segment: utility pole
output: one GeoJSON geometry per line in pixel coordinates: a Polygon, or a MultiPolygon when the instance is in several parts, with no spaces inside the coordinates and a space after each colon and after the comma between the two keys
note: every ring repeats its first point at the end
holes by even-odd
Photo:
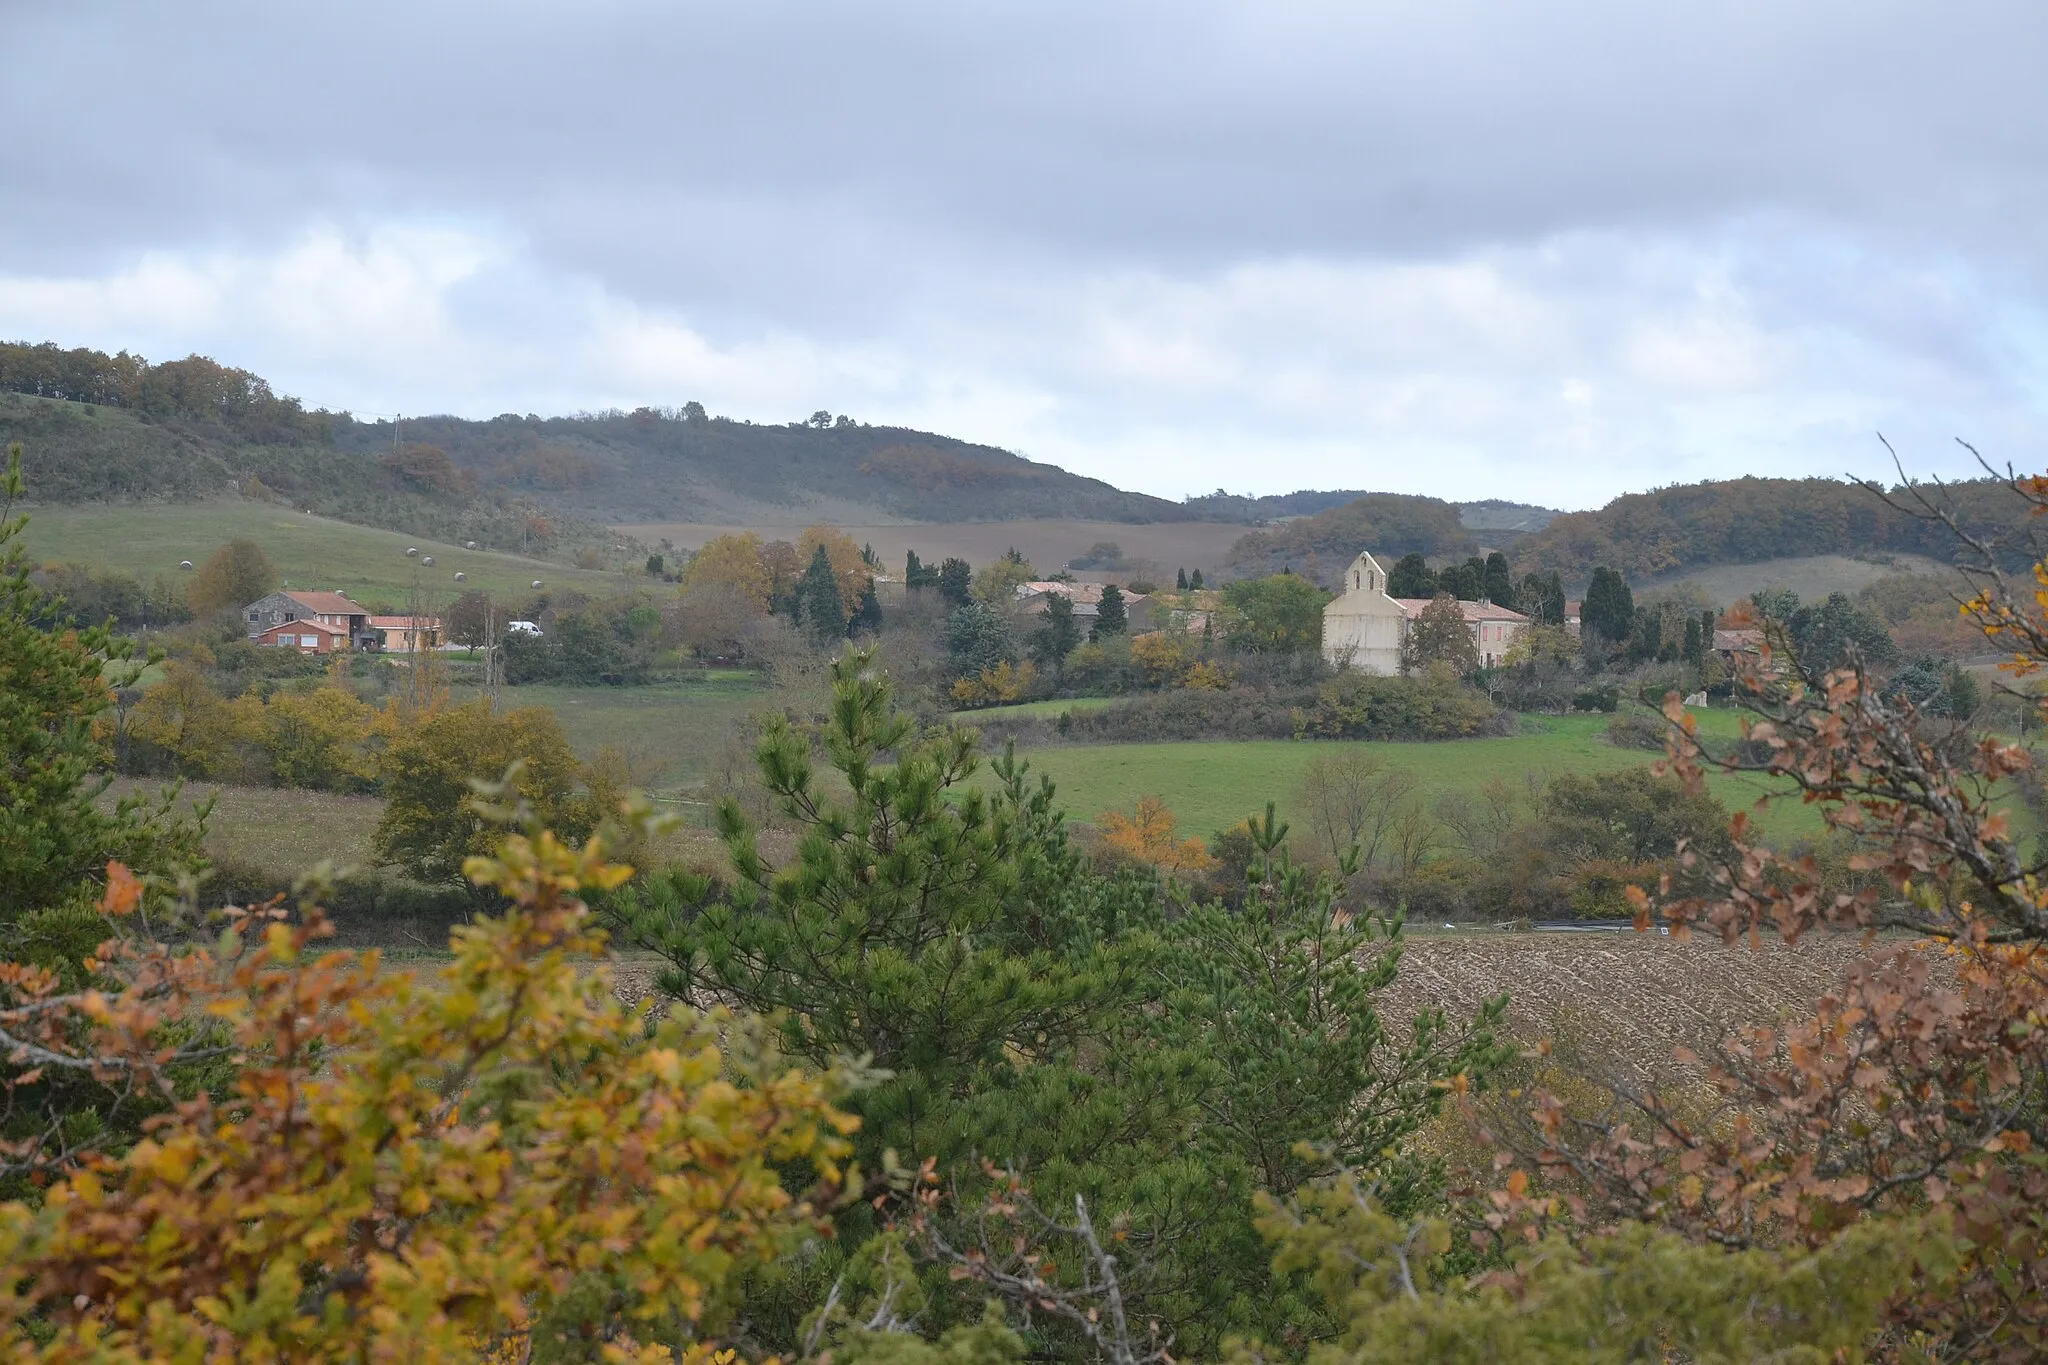
{"type": "Polygon", "coordinates": [[[499,658],[494,599],[486,598],[485,649],[483,691],[494,712],[498,700],[501,669],[499,658]]]}

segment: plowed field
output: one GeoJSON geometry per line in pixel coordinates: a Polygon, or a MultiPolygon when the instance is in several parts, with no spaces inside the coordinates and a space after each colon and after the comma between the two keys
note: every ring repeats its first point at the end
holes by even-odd
{"type": "Polygon", "coordinates": [[[1510,1026],[1517,1037],[1533,1042],[1565,1029],[1647,1080],[1672,1074],[1672,1050],[1684,1046],[1703,1051],[1730,1027],[1779,1019],[1798,1011],[1826,991],[1850,962],[1867,953],[1890,953],[1904,940],[1866,945],[1859,934],[1814,936],[1795,948],[1770,939],[1758,947],[1722,945],[1718,939],[1699,935],[1687,941],[1626,931],[1590,933],[1519,933],[1420,935],[1411,939],[1396,982],[1382,997],[1389,1022],[1404,1022],[1419,1010],[1438,1006],[1456,1015],[1501,992],[1510,995],[1510,1026]]]}
{"type": "MultiPolygon", "coordinates": [[[[1671,1061],[1676,1047],[1707,1048],[1728,1028],[1787,1017],[1825,992],[1848,963],[1867,952],[1885,953],[1899,945],[1887,942],[1867,949],[1859,935],[1823,935],[1795,947],[1768,941],[1758,948],[1730,947],[1703,936],[1687,941],[1622,931],[1597,933],[1483,932],[1410,937],[1398,980],[1381,998],[1384,1017],[1398,1028],[1422,1010],[1439,1006],[1455,1016],[1504,991],[1511,997],[1509,1024],[1516,1037],[1532,1043],[1567,1027],[1582,1045],[1591,1045],[1644,1080],[1668,1078],[1684,1070],[1671,1061]]],[[[645,957],[629,957],[612,965],[621,996],[637,1000],[651,991],[657,965],[645,957]]]]}

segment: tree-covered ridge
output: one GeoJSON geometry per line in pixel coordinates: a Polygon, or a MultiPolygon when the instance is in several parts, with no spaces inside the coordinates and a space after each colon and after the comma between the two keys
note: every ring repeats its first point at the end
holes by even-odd
{"type": "MultiPolygon", "coordinates": [[[[679,408],[651,408],[551,417],[507,413],[483,422],[439,415],[405,421],[406,437],[445,449],[457,465],[486,482],[541,493],[554,505],[613,520],[776,521],[829,502],[837,519],[999,520],[1033,518],[1147,522],[1195,520],[1204,514],[1182,504],[1117,488],[998,448],[904,428],[863,424],[849,419],[765,425],[714,416],[694,402],[679,408]]],[[[369,451],[392,441],[390,424],[347,423],[335,428],[338,448],[369,451]]]]}
{"type": "Polygon", "coordinates": [[[298,399],[276,394],[267,381],[252,372],[223,365],[200,355],[155,364],[125,351],[112,355],[87,348],[61,350],[52,343],[0,342],[0,391],[131,410],[155,418],[184,420],[230,433],[238,440],[262,444],[325,441],[327,413],[307,413],[298,399]]]}
{"type": "Polygon", "coordinates": [[[1303,518],[1247,534],[1233,545],[1226,562],[1242,576],[1268,574],[1289,568],[1325,586],[1333,586],[1360,550],[1367,549],[1384,559],[1413,552],[1429,556],[1466,555],[1477,543],[1472,533],[1464,527],[1458,506],[1435,498],[1375,493],[1303,518]]]}
{"type": "MultiPolygon", "coordinates": [[[[298,399],[277,395],[261,376],[199,356],[153,364],[138,355],[19,342],[0,344],[0,391],[128,414],[146,427],[93,421],[100,413],[17,403],[0,409],[0,437],[29,441],[40,451],[64,450],[70,475],[40,466],[34,496],[49,501],[214,495],[249,476],[303,504],[353,486],[369,496],[469,498],[479,493],[538,498],[557,511],[610,520],[738,520],[826,501],[869,516],[936,520],[1073,519],[1136,522],[1197,520],[1216,515],[1213,509],[1130,492],[991,446],[823,413],[785,424],[756,424],[708,414],[701,404],[547,417],[507,413],[483,422],[444,415],[363,423],[346,412],[308,411],[298,399]],[[448,456],[438,468],[401,456],[422,447],[448,456]],[[300,445],[318,449],[317,460],[294,451],[300,445]]],[[[376,524],[398,526],[402,509],[380,507],[376,524]]]]}
{"type": "MultiPolygon", "coordinates": [[[[1596,511],[1563,514],[1513,547],[1517,571],[1557,571],[1569,585],[1584,585],[1598,565],[1614,568],[1633,581],[1702,566],[1825,554],[1912,553],[1948,560],[1956,545],[1948,529],[1887,503],[1855,483],[1831,479],[1744,479],[1681,485],[1620,497],[1596,511]]],[[[1933,496],[1953,505],[1966,527],[2012,539],[2027,521],[2028,509],[2001,481],[1983,480],[1951,484],[1933,496]]],[[[2024,546],[2013,545],[2015,563],[2032,562],[2024,546]]]]}

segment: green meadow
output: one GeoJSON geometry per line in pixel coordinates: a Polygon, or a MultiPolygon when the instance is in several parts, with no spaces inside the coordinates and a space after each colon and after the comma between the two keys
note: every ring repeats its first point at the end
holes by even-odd
{"type": "Polygon", "coordinates": [[[665,793],[699,784],[713,760],[734,742],[741,721],[762,702],[764,694],[754,674],[741,670],[707,672],[702,678],[682,683],[635,687],[601,687],[535,684],[505,689],[500,698],[505,707],[544,706],[554,711],[576,753],[587,760],[608,748],[624,752],[634,780],[652,792],[665,793]]]}
{"type": "Polygon", "coordinates": [[[429,603],[442,604],[470,588],[512,597],[525,596],[536,578],[551,588],[574,588],[593,593],[618,591],[630,581],[621,575],[489,551],[469,551],[458,546],[301,513],[280,505],[236,499],[202,503],[94,504],[32,507],[24,541],[32,560],[77,562],[127,572],[147,583],[160,574],[177,575],[181,560],[198,563],[227,541],[244,537],[260,545],[292,588],[342,591],[373,607],[401,608],[417,570],[429,603]],[[406,555],[408,547],[420,550],[419,558],[406,555]],[[419,562],[431,555],[432,567],[419,562]],[[467,581],[453,581],[459,571],[467,581]]]}
{"type": "MultiPolygon", "coordinates": [[[[1608,771],[1655,762],[1657,753],[1615,747],[1603,739],[1609,716],[1525,716],[1523,733],[1511,737],[1430,742],[1256,741],[1148,743],[1046,747],[1024,752],[1034,771],[1052,777],[1069,819],[1092,821],[1107,809],[1129,809],[1144,795],[1159,795],[1177,813],[1182,833],[1202,835],[1231,826],[1275,801],[1282,819],[1287,819],[1304,769],[1319,757],[1340,748],[1364,748],[1391,765],[1412,771],[1429,799],[1455,792],[1474,794],[1495,779],[1513,784],[1544,776],[1608,771]]],[[[1773,838],[1794,839],[1820,833],[1818,813],[1795,800],[1780,798],[1759,815],[1761,825],[1773,838]]],[[[1713,775],[1709,788],[1730,811],[1753,804],[1768,789],[1753,779],[1713,775]]],[[[1711,735],[1734,736],[1737,717],[1727,712],[1702,712],[1702,730],[1711,735]]]]}

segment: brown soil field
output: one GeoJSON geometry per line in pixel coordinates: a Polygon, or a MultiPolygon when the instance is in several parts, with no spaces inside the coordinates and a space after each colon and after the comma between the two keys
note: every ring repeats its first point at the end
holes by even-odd
{"type": "MultiPolygon", "coordinates": [[[[1087,521],[1012,521],[885,525],[849,525],[841,527],[854,541],[873,545],[884,564],[899,572],[907,550],[914,550],[928,563],[953,555],[982,566],[1014,546],[1040,571],[1051,573],[1100,542],[1115,542],[1129,561],[1147,561],[1170,582],[1176,568],[1199,569],[1213,578],[1231,545],[1252,528],[1240,524],[1195,522],[1134,524],[1087,521]]],[[[804,525],[674,523],[623,524],[616,529],[653,545],[666,539],[673,545],[692,550],[720,534],[750,530],[766,538],[796,540],[804,525]]]]}
{"type": "MultiPolygon", "coordinates": [[[[1672,1060],[1681,1045],[1705,1054],[1717,1039],[1733,1027],[1786,1019],[1826,992],[1849,963],[1866,954],[1891,952],[1906,940],[1868,945],[1859,934],[1822,934],[1791,948],[1778,941],[1729,947],[1701,935],[1686,941],[1625,931],[1594,933],[1519,933],[1483,931],[1411,936],[1396,982],[1381,997],[1382,1017],[1398,1030],[1424,1010],[1440,1007],[1456,1018],[1501,992],[1510,995],[1509,1026],[1515,1037],[1529,1045],[1567,1032],[1579,1050],[1600,1054],[1645,1081],[1668,1081],[1697,1072],[1672,1060]]],[[[627,954],[610,964],[619,995],[631,1002],[650,995],[660,963],[645,954],[627,954]]]]}
{"type": "Polygon", "coordinates": [[[1421,1010],[1440,1007],[1455,1016],[1502,992],[1510,995],[1509,1026],[1527,1044],[1568,1034],[1577,1046],[1604,1054],[1643,1080],[1668,1079],[1691,1070],[1673,1061],[1673,1050],[1684,1046],[1702,1054],[1733,1027],[1784,1020],[1824,994],[1852,961],[1867,955],[1885,955],[1910,942],[1904,938],[1869,943],[1859,934],[1827,932],[1791,947],[1772,937],[1753,947],[1699,934],[1687,940],[1623,930],[1585,933],[1487,932],[1413,936],[1395,982],[1381,998],[1390,1024],[1404,1023],[1421,1010]]]}

